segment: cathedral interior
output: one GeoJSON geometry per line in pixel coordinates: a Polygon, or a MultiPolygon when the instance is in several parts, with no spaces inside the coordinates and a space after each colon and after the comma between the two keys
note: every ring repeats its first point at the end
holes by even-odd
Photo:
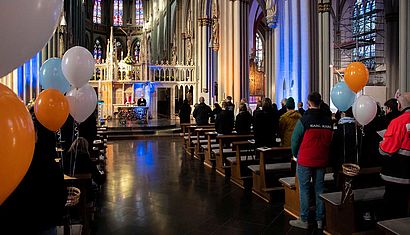
{"type": "MultiPolygon", "coordinates": [[[[309,234],[347,234],[369,230],[378,234],[390,234],[376,226],[376,220],[366,219],[366,213],[373,215],[378,213],[366,209],[356,210],[330,218],[331,208],[326,207],[326,230],[309,227],[308,232],[290,226],[288,221],[300,215],[289,206],[287,199],[299,202],[297,197],[290,199],[285,183],[279,188],[261,186],[263,192],[252,189],[261,182],[255,180],[255,174],[263,179],[265,175],[254,172],[254,176],[239,177],[241,183],[235,181],[234,162],[230,167],[206,160],[213,154],[211,147],[218,144],[221,152],[226,145],[223,138],[207,133],[215,129],[215,125],[198,128],[190,115],[191,126],[183,124],[180,115],[185,100],[193,111],[203,96],[206,105],[222,104],[229,97],[237,108],[244,101],[250,110],[256,110],[258,102],[268,98],[280,108],[281,101],[290,97],[304,109],[308,109],[308,94],[319,92],[323,102],[329,105],[334,117],[338,108],[331,99],[332,88],[344,79],[346,68],[353,62],[361,62],[368,69],[368,79],[357,95],[371,96],[381,106],[399,91],[410,91],[410,3],[406,0],[57,0],[63,3],[55,30],[43,48],[26,61],[0,77],[0,83],[8,87],[27,105],[32,104],[44,89],[40,81],[42,65],[51,58],[62,58],[69,49],[78,46],[85,48],[93,55],[95,66],[88,84],[94,88],[98,101],[95,112],[98,122],[95,141],[90,144],[90,154],[95,151],[97,165],[106,178],[104,185],[99,185],[92,206],[86,203],[72,215],[70,209],[66,210],[74,219],[57,224],[58,232],[49,234],[309,234]],[[332,220],[342,221],[345,217],[359,218],[359,222],[347,222],[355,231],[333,224],[332,220]],[[138,119],[131,115],[129,110],[135,110],[138,119]]],[[[228,158],[238,156],[237,162],[241,162],[242,147],[231,143],[228,158]]],[[[74,122],[70,137],[78,139],[82,124],[74,122]]],[[[264,151],[254,147],[245,154],[247,158],[264,151]]],[[[57,152],[63,135],[60,130],[56,132],[57,152]]],[[[237,141],[253,143],[251,139],[235,139],[237,141]]],[[[299,183],[292,177],[292,190],[299,183]]],[[[364,186],[372,180],[366,177],[364,186]]],[[[31,32],[25,32],[28,41],[31,32]]],[[[0,226],[2,217],[0,199],[0,226]]]]}

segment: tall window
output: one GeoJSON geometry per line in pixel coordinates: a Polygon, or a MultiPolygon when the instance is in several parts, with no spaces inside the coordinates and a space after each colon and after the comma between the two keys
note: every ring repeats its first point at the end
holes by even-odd
{"type": "Polygon", "coordinates": [[[114,4],[113,21],[113,25],[116,26],[122,26],[123,24],[123,1],[121,0],[114,0],[114,4]]]}
{"type": "Polygon", "coordinates": [[[94,4],[93,13],[93,22],[96,23],[101,24],[102,13],[101,10],[101,0],[95,0],[94,4]]]}
{"type": "Polygon", "coordinates": [[[136,11],[135,13],[136,17],[136,25],[141,26],[144,24],[144,20],[142,0],[136,0],[136,5],[135,3],[136,11]]]}
{"type": "Polygon", "coordinates": [[[96,62],[97,63],[101,63],[102,55],[102,49],[100,41],[97,39],[95,42],[94,46],[93,55],[96,62]]]}
{"type": "Polygon", "coordinates": [[[377,21],[376,0],[356,0],[354,7],[352,21],[352,30],[353,38],[356,42],[356,48],[353,49],[352,54],[352,61],[360,61],[364,63],[369,69],[374,70],[376,66],[376,35],[377,37],[376,29],[377,21]]]}
{"type": "Polygon", "coordinates": [[[255,62],[258,68],[258,70],[262,70],[263,68],[263,43],[261,37],[259,33],[256,33],[256,38],[255,55],[255,62]]]}

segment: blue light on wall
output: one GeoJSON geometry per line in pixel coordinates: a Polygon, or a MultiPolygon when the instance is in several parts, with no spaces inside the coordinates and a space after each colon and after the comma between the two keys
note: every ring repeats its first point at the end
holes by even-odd
{"type": "Polygon", "coordinates": [[[26,103],[37,96],[38,91],[39,93],[38,83],[39,75],[41,64],[41,53],[40,51],[29,60],[24,63],[24,64],[17,68],[17,92],[19,97],[26,103]]]}

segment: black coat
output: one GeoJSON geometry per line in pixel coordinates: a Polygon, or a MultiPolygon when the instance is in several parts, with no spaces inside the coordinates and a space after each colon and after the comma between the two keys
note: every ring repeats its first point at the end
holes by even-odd
{"type": "Polygon", "coordinates": [[[4,203],[0,207],[0,234],[35,234],[40,231],[46,230],[56,225],[61,222],[67,195],[62,169],[54,160],[57,155],[55,149],[55,134],[39,124],[35,122],[37,129],[37,137],[38,137],[32,162],[25,176],[17,188],[4,203]]]}
{"type": "Polygon", "coordinates": [[[196,124],[200,125],[204,125],[208,124],[209,118],[211,114],[212,111],[210,107],[204,103],[199,103],[201,104],[198,104],[193,112],[193,117],[195,118],[196,122],[196,124]]]}
{"type": "Polygon", "coordinates": [[[235,129],[238,134],[249,134],[251,131],[251,127],[253,120],[253,118],[251,114],[247,111],[241,111],[236,117],[235,125],[235,129]]]}
{"type": "Polygon", "coordinates": [[[218,115],[215,121],[215,129],[217,133],[222,134],[231,134],[234,126],[234,116],[233,112],[226,110],[222,110],[218,115]]]}
{"type": "Polygon", "coordinates": [[[256,147],[261,147],[263,146],[270,147],[274,146],[275,140],[275,132],[276,134],[275,125],[275,115],[273,111],[274,110],[259,110],[255,112],[254,119],[254,127],[255,143],[256,147]]]}
{"type": "Polygon", "coordinates": [[[210,121],[211,123],[215,123],[215,121],[217,117],[222,110],[223,109],[219,107],[215,107],[212,111],[211,115],[211,119],[210,121]]]}
{"type": "Polygon", "coordinates": [[[183,103],[181,106],[181,108],[179,114],[180,119],[180,123],[190,123],[191,106],[187,103],[183,103]]]}

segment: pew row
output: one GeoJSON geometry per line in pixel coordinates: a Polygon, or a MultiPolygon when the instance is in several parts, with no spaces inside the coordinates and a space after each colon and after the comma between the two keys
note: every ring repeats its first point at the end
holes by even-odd
{"type": "Polygon", "coordinates": [[[364,214],[373,215],[378,214],[381,208],[385,191],[384,185],[379,187],[365,188],[353,190],[353,198],[349,198],[342,203],[342,192],[325,193],[320,195],[324,202],[326,214],[326,222],[325,231],[331,234],[350,234],[368,231],[375,228],[375,222],[370,219],[367,221],[364,220],[364,214]],[[373,222],[374,224],[368,224],[373,222]]]}
{"type": "Polygon", "coordinates": [[[248,167],[252,172],[252,177],[253,183],[252,188],[252,192],[266,201],[269,202],[271,201],[271,193],[278,190],[282,190],[283,188],[279,183],[279,178],[291,176],[291,163],[290,163],[292,154],[290,147],[275,147],[269,148],[264,147],[256,149],[256,156],[259,160],[259,165],[249,165],[248,167]]]}

